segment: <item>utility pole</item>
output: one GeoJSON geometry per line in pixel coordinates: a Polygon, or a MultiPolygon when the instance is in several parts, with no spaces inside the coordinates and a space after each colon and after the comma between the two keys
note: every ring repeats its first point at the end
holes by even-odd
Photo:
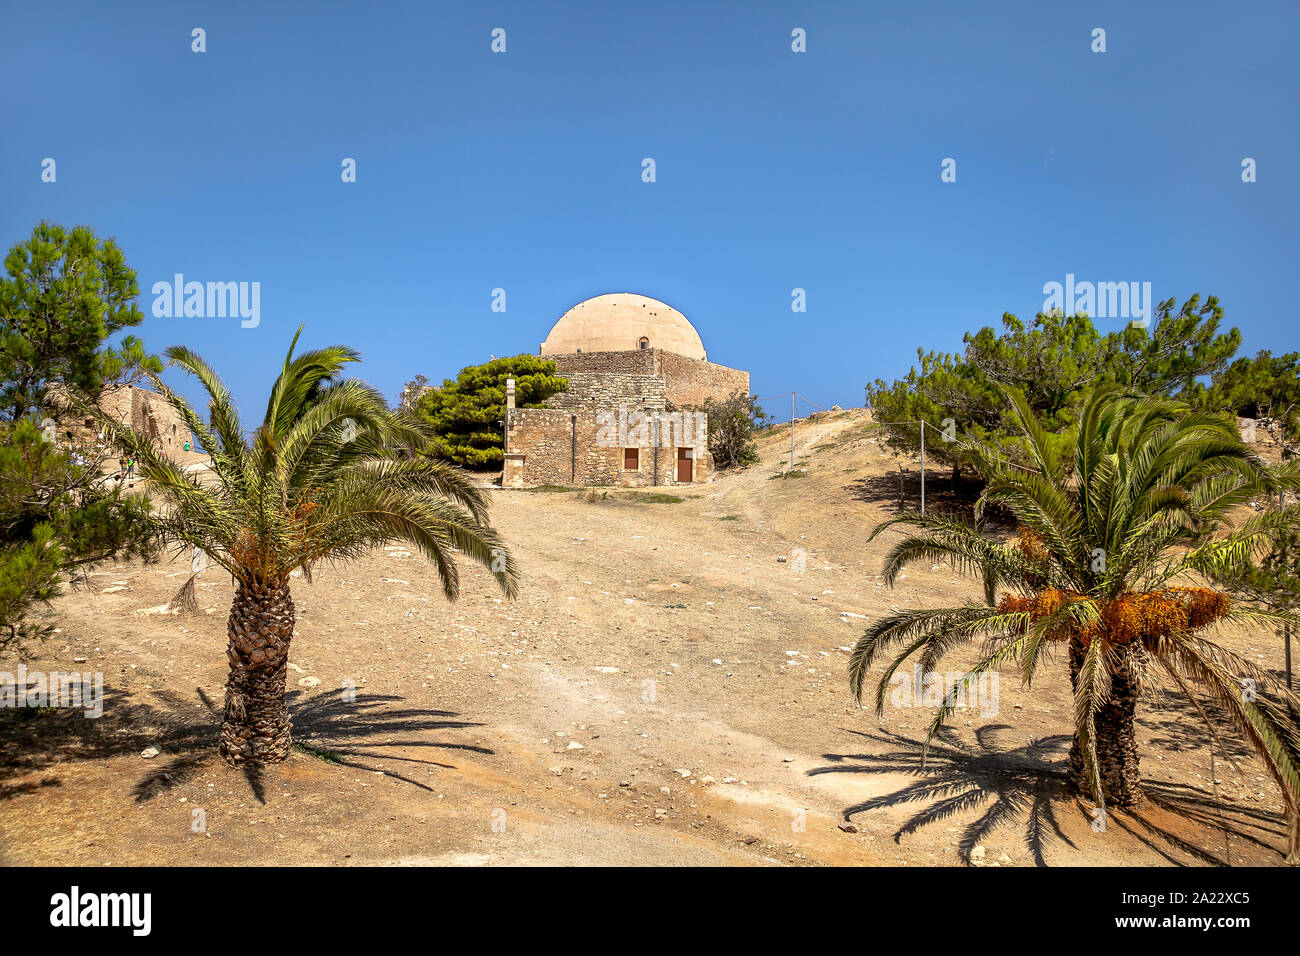
{"type": "Polygon", "coordinates": [[[920,473],[920,506],[921,514],[925,515],[925,422],[923,418],[920,423],[920,440],[921,450],[920,473]]]}
{"type": "Polygon", "coordinates": [[[1292,666],[1291,643],[1291,624],[1287,622],[1284,626],[1285,675],[1287,690],[1292,689],[1292,666]]]}
{"type": "Polygon", "coordinates": [[[792,391],[791,398],[791,453],[790,472],[793,472],[795,465],[795,436],[794,432],[795,404],[796,393],[792,391]]]}
{"type": "MultiPolygon", "coordinates": [[[[1289,691],[1292,687],[1291,623],[1287,622],[1283,626],[1284,646],[1284,660],[1286,687],[1289,691]]],[[[1286,493],[1284,489],[1279,489],[1279,508],[1285,508],[1286,493]]],[[[1287,555],[1284,549],[1282,560],[1283,567],[1286,567],[1287,555]]]]}

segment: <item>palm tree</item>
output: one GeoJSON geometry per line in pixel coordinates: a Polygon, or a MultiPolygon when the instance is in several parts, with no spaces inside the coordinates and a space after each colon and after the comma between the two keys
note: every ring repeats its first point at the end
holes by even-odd
{"type": "Polygon", "coordinates": [[[1300,802],[1300,703],[1272,674],[1209,639],[1207,629],[1220,623],[1272,627],[1295,616],[1232,601],[1209,584],[1234,572],[1297,520],[1297,508],[1270,510],[1231,527],[1229,514],[1267,490],[1297,485],[1295,468],[1270,469],[1242,442],[1231,421],[1190,411],[1176,403],[1099,388],[1087,397],[1074,430],[1058,436],[1048,434],[1018,393],[1007,396],[1034,468],[998,460],[976,446],[966,448],[988,481],[975,507],[975,523],[907,512],[877,526],[871,538],[896,525],[911,528],[886,556],[883,578],[891,587],[904,567],[916,561],[947,561],[959,571],[982,581],[984,599],[955,607],[899,611],[873,623],[853,649],[849,669],[851,688],[860,702],[869,667],[888,650],[893,655],[877,688],[877,713],[883,713],[887,684],[901,665],[912,657],[928,673],[944,655],[967,642],[982,642],[978,662],[949,689],[931,724],[928,743],[976,678],[1014,662],[1027,686],[1052,649],[1064,645],[1074,700],[1069,780],[1100,808],[1142,803],[1134,720],[1139,699],[1152,696],[1161,680],[1188,697],[1214,737],[1221,722],[1235,727],[1258,752],[1279,786],[1293,819],[1300,802]],[[1021,529],[1017,540],[1001,542],[979,527],[994,506],[1010,511],[1021,529]]]}
{"type": "Polygon", "coordinates": [[[230,764],[268,764],[286,759],[291,741],[285,685],[295,612],[289,584],[291,573],[301,568],[308,581],[313,567],[324,559],[348,559],[388,542],[410,542],[434,563],[445,597],[455,601],[459,588],[456,553],[488,567],[508,596],[515,593],[518,575],[513,559],[487,521],[487,496],[458,469],[420,454],[428,436],[416,420],[390,410],[379,392],[362,381],[341,378],[343,366],[360,358],[356,351],[340,345],[294,355],[300,327],[271,391],[263,423],[247,438],[229,391],[208,363],[187,348],[178,345],[165,351],[169,361],[196,377],[209,396],[208,422],[201,421],[189,404],[154,376],[153,383],[209,452],[212,481],[190,474],[142,435],[120,427],[114,430],[164,505],[157,519],[161,537],[178,545],[198,548],[233,577],[236,590],[227,625],[229,672],[219,750],[230,764]]]}

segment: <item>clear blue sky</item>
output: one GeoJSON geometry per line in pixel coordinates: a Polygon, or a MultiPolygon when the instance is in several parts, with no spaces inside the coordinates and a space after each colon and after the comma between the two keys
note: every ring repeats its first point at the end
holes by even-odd
{"type": "MultiPolygon", "coordinates": [[[[0,71],[6,92],[0,149],[0,239],[7,250],[43,217],[117,238],[138,273],[146,319],[136,331],[154,352],[183,341],[210,359],[227,379],[247,414],[257,418],[289,337],[304,322],[306,344],[349,343],[365,353],[359,373],[392,397],[417,372],[437,381],[492,354],[534,353],[555,319],[577,301],[607,291],[635,291],[665,300],[695,322],[714,361],[749,370],[758,395],[798,390],[821,404],[861,405],[867,381],[904,374],[918,347],[958,349],[962,331],[1040,310],[1046,281],[1151,281],[1155,299],[1214,293],[1245,337],[1242,353],[1296,348],[1300,136],[1297,132],[1299,3],[600,2],[446,3],[71,3],[2,1],[0,71]],[[249,330],[230,318],[153,318],[151,285],[180,271],[188,280],[261,282],[261,326],[249,330]],[[357,159],[357,183],[340,181],[342,158],[357,159]],[[807,290],[807,313],[791,313],[792,288],[807,290]],[[957,159],[957,182],[939,181],[944,157],[957,159]],[[1242,158],[1257,160],[1258,182],[1241,182],[1242,158]],[[191,53],[192,28],[206,29],[207,53],[191,53]],[[1092,28],[1105,28],[1107,53],[1090,52],[1092,28]],[[657,183],[641,182],[642,158],[656,159],[657,183]],[[507,53],[492,54],[490,32],[506,29],[507,53]],[[807,53],[791,52],[793,28],[807,30],[807,53]],[[57,160],[57,182],[41,182],[43,158],[57,160]],[[491,312],[491,291],[506,289],[507,312],[491,312]]],[[[198,393],[173,371],[168,379],[193,398],[198,393]]]]}

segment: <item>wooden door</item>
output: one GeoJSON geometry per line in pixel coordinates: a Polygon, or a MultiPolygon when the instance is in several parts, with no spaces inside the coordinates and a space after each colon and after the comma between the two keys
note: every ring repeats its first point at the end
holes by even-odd
{"type": "Polygon", "coordinates": [[[689,483],[693,481],[693,448],[687,447],[678,448],[677,463],[677,481],[680,483],[689,483]]]}

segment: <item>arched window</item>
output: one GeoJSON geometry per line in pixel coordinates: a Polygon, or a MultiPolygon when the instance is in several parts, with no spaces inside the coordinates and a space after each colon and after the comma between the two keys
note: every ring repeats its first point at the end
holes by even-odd
{"type": "Polygon", "coordinates": [[[649,345],[649,341],[647,337],[641,337],[638,342],[638,348],[642,350],[648,349],[649,345]]]}

